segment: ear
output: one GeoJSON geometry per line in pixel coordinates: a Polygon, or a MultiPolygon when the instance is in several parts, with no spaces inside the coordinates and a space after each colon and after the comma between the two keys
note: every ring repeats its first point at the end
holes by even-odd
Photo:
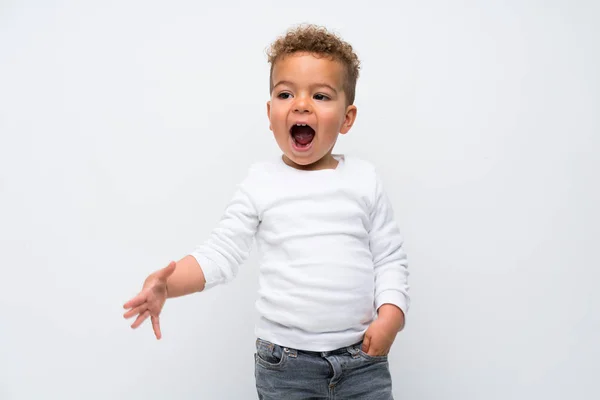
{"type": "Polygon", "coordinates": [[[269,100],[266,105],[267,105],[267,116],[269,120],[269,130],[273,131],[272,130],[271,120],[270,113],[270,107],[271,105],[269,100]]]}
{"type": "Polygon", "coordinates": [[[346,110],[345,118],[343,123],[340,129],[340,133],[342,134],[346,134],[351,128],[356,118],[357,112],[357,107],[353,105],[349,105],[346,110]]]}

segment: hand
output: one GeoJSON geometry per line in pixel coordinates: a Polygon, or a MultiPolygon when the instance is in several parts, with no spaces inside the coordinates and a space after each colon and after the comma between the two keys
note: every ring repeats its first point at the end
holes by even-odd
{"type": "Polygon", "coordinates": [[[404,314],[399,308],[391,304],[383,304],[378,311],[378,318],[373,321],[365,333],[362,346],[362,351],[372,356],[384,356],[388,354],[397,334],[404,325],[404,314]]]}
{"type": "Polygon", "coordinates": [[[176,262],[171,262],[168,266],[152,274],[145,280],[142,291],[136,296],[123,305],[124,308],[129,310],[123,316],[128,319],[137,315],[136,321],[130,327],[134,329],[139,327],[150,315],[154,332],[157,339],[162,337],[160,328],[159,315],[167,298],[167,279],[175,270],[176,266],[176,262]]]}

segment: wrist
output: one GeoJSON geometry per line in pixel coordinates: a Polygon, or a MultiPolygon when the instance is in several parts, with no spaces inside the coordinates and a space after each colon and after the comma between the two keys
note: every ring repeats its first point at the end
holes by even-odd
{"type": "Polygon", "coordinates": [[[378,318],[383,319],[394,325],[398,331],[402,330],[404,326],[405,320],[404,312],[398,307],[392,304],[387,303],[380,306],[378,310],[378,318]]]}

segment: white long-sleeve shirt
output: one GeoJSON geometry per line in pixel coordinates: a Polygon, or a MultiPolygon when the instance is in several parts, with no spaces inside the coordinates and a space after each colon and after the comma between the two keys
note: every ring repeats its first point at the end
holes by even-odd
{"type": "Polygon", "coordinates": [[[196,248],[192,253],[203,270],[208,288],[231,280],[247,257],[255,239],[260,256],[259,289],[256,305],[260,317],[255,329],[257,337],[287,347],[311,351],[329,351],[359,342],[370,324],[376,317],[376,310],[385,303],[395,304],[406,314],[409,306],[407,261],[400,232],[394,219],[392,210],[373,165],[352,157],[336,156],[339,162],[336,169],[309,171],[298,170],[288,166],[280,159],[253,165],[232,199],[219,223],[206,242],[196,248]]]}

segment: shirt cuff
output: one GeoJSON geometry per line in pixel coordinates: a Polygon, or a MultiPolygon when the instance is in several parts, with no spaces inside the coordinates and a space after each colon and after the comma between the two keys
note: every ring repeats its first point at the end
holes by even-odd
{"type": "Polygon", "coordinates": [[[407,296],[403,293],[399,291],[395,290],[386,290],[379,294],[375,300],[376,310],[378,310],[382,305],[387,304],[391,304],[396,306],[401,309],[404,314],[405,320],[409,307],[409,300],[407,296]]]}
{"type": "Polygon", "coordinates": [[[219,284],[223,280],[220,272],[221,272],[216,263],[211,260],[201,253],[197,252],[192,252],[190,255],[195,258],[199,265],[204,275],[205,281],[205,285],[204,290],[208,289],[219,284]]]}

